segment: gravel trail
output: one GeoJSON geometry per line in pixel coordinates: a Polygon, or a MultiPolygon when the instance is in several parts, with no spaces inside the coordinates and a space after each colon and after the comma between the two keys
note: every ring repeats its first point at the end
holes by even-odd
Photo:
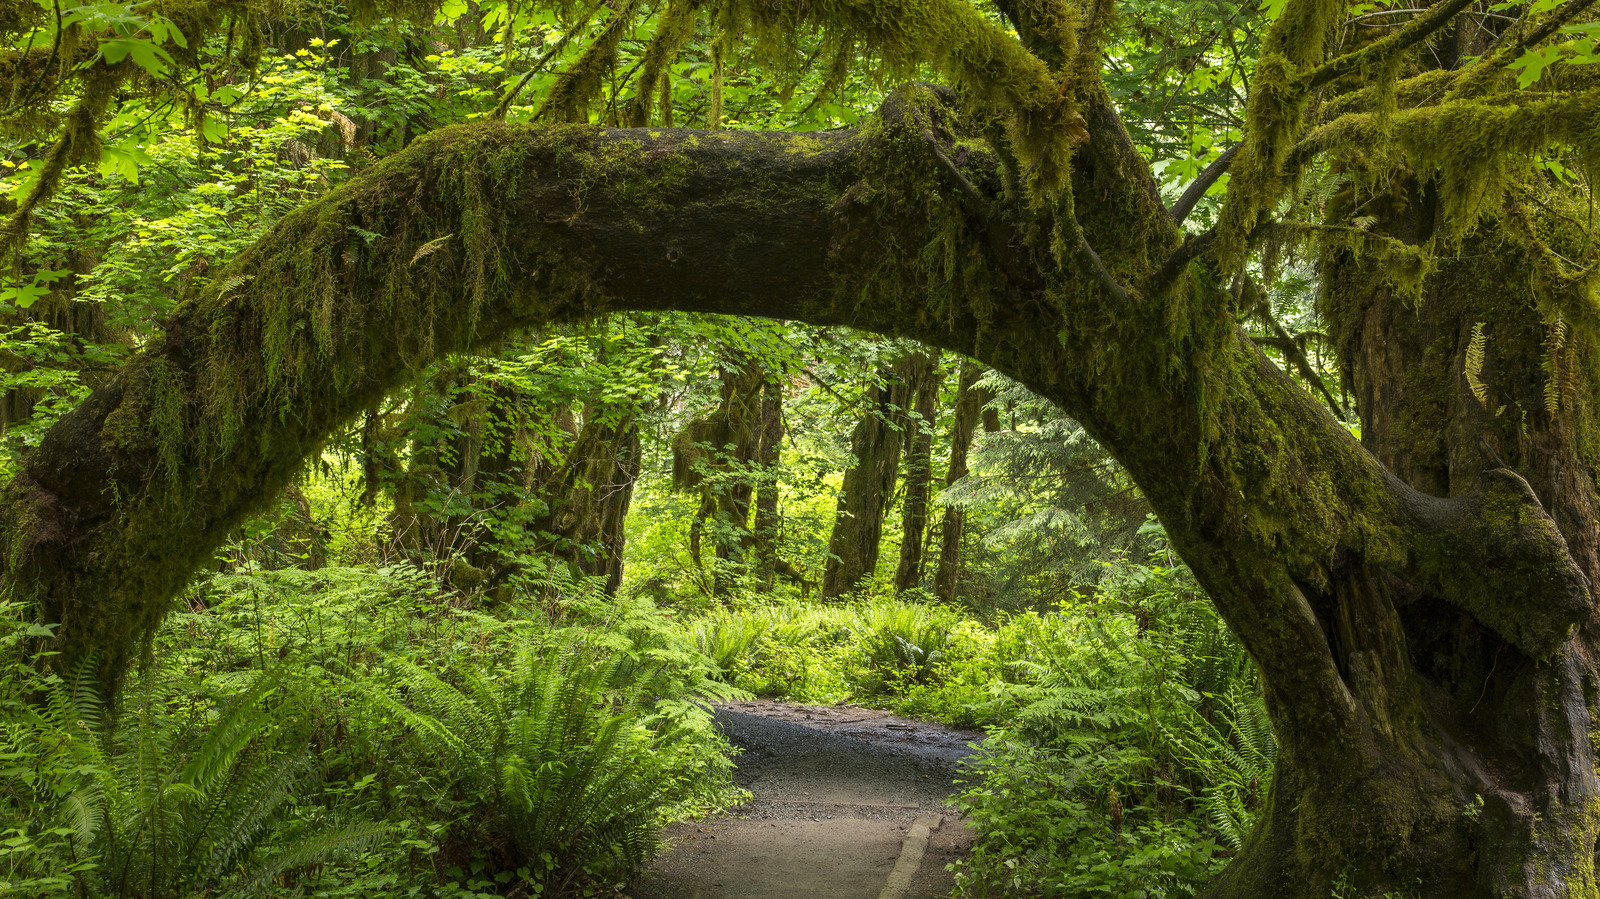
{"type": "Polygon", "coordinates": [[[901,853],[903,839],[919,816],[943,816],[904,899],[948,897],[954,884],[944,865],[965,856],[973,836],[949,804],[957,762],[982,735],[849,706],[805,706],[766,701],[722,705],[717,711],[718,724],[741,751],[735,777],[754,797],[719,818],[675,825],[665,833],[669,846],[627,894],[635,899],[878,899],[901,853]]]}

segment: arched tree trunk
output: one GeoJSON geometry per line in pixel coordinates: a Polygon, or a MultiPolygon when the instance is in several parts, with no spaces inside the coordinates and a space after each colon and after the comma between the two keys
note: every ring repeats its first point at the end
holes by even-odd
{"type": "MultiPolygon", "coordinates": [[[[234,526],[277,494],[323,440],[432,358],[481,346],[515,329],[629,308],[764,315],[915,338],[980,360],[1056,402],[1126,466],[1235,634],[1259,664],[1282,754],[1268,812],[1218,887],[1220,895],[1324,898],[1346,870],[1368,894],[1576,896],[1594,893],[1594,791],[1588,731],[1591,643],[1574,631],[1594,610],[1583,538],[1569,545],[1527,478],[1492,461],[1454,460],[1448,497],[1408,486],[1257,350],[1235,324],[1214,272],[1189,273],[1179,234],[1103,92],[1084,86],[1071,182],[1076,205],[1034,210],[1011,192],[994,156],[949,132],[953,118],[930,91],[896,97],[868,129],[800,135],[479,125],[434,133],[284,222],[167,322],[166,333],[50,432],[0,501],[4,588],[55,623],[62,665],[93,658],[110,684],[169,607],[170,599],[234,526]],[[1483,687],[1486,670],[1494,728],[1468,736],[1447,726],[1484,712],[1474,697],[1455,719],[1434,712],[1483,687]],[[1495,788],[1473,797],[1460,788],[1479,763],[1495,788]],[[1404,640],[1435,609],[1445,625],[1404,640]]],[[[1563,517],[1592,477],[1557,430],[1528,429],[1553,443],[1527,470],[1563,517]]],[[[1497,352],[1497,369],[1530,371],[1508,341],[1497,352]]]]}

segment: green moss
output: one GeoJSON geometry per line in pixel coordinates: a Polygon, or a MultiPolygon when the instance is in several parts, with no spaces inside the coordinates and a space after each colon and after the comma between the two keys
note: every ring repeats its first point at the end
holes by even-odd
{"type": "Polygon", "coordinates": [[[788,136],[787,141],[789,154],[805,156],[813,156],[821,152],[827,145],[811,136],[802,133],[788,136]]]}

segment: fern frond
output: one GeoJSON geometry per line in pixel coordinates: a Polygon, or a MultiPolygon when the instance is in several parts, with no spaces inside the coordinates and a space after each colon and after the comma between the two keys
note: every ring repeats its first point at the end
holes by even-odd
{"type": "MultiPolygon", "coordinates": [[[[269,817],[294,795],[310,774],[310,754],[303,749],[281,757],[267,769],[257,772],[211,797],[192,835],[192,851],[206,856],[196,883],[204,884],[219,880],[225,872],[236,869],[238,860],[253,850],[267,827],[269,817]]],[[[186,862],[192,865],[202,860],[197,858],[186,862]]]]}
{"type": "Polygon", "coordinates": [[[1488,386],[1481,380],[1485,360],[1486,338],[1483,322],[1478,322],[1474,326],[1465,354],[1464,365],[1464,376],[1473,395],[1484,408],[1488,408],[1488,386]]]}
{"type": "Polygon", "coordinates": [[[232,899],[243,899],[269,895],[276,880],[285,873],[314,864],[337,855],[365,851],[377,843],[388,831],[387,824],[366,822],[350,825],[301,840],[262,861],[240,876],[232,890],[225,894],[232,899]]]}

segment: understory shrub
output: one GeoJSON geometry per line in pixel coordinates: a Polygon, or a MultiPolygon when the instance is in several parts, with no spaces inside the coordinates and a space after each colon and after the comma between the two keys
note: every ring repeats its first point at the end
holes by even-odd
{"type": "Polygon", "coordinates": [[[1238,848],[1264,802],[1276,754],[1255,668],[1185,569],[1122,563],[1108,577],[1096,598],[1064,604],[1061,614],[1017,616],[1000,629],[993,646],[1008,676],[991,683],[980,717],[1009,723],[992,728],[957,800],[979,832],[978,845],[958,881],[964,895],[1194,897],[1238,848]]]}
{"type": "MultiPolygon", "coordinates": [[[[300,687],[279,668],[206,683],[157,662],[146,665],[125,688],[120,712],[112,716],[86,676],[63,679],[22,663],[17,640],[7,644],[9,666],[0,731],[1,810],[7,823],[0,852],[0,895],[172,899],[197,895],[264,896],[291,885],[337,854],[369,848],[385,833],[383,824],[335,814],[305,814],[320,777],[309,743],[308,717],[300,687]]],[[[12,639],[25,633],[8,607],[2,611],[12,639]]]]}
{"type": "Polygon", "coordinates": [[[951,632],[961,622],[960,612],[944,606],[907,599],[874,598],[847,603],[786,603],[717,610],[694,619],[684,627],[700,652],[714,661],[718,673],[725,681],[750,692],[802,702],[831,702],[901,694],[907,685],[925,682],[944,661],[951,632]]]}

